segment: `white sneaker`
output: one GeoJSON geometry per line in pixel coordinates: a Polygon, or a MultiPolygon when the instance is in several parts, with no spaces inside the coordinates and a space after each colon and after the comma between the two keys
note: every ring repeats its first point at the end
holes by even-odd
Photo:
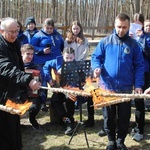
{"type": "Polygon", "coordinates": [[[134,140],[139,142],[140,141],[144,138],[143,134],[135,133],[133,137],[131,138],[134,140]]]}

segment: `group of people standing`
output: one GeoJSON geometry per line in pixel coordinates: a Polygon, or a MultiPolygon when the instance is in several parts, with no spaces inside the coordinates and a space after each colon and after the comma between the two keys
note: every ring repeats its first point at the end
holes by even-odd
{"type": "MultiPolygon", "coordinates": [[[[5,18],[1,23],[0,48],[0,83],[0,103],[5,105],[7,99],[11,99],[16,102],[23,102],[22,98],[22,94],[26,96],[24,100],[29,98],[33,103],[29,111],[30,115],[29,119],[33,127],[37,130],[40,126],[35,118],[43,103],[43,110],[47,97],[47,92],[39,89],[41,85],[46,86],[48,84],[52,87],[54,87],[56,82],[52,77],[51,70],[53,70],[56,76],[61,77],[61,70],[63,62],[76,61],[83,61],[87,59],[89,48],[88,40],[83,36],[83,29],[81,25],[78,21],[74,21],[70,27],[65,41],[55,28],[54,21],[50,18],[45,19],[42,28],[38,31],[36,27],[36,23],[34,17],[28,17],[25,24],[27,28],[25,31],[22,31],[22,26],[19,21],[12,18],[5,18]],[[25,69],[33,69],[40,70],[41,74],[41,81],[35,80],[25,69]],[[29,88],[33,90],[39,90],[38,97],[29,97],[27,93],[29,88]],[[18,95],[20,96],[18,100],[18,95]]],[[[137,31],[138,39],[133,39],[131,34],[129,37],[130,18],[126,14],[122,13],[115,18],[115,28],[112,34],[101,40],[93,52],[91,59],[91,65],[93,72],[94,78],[100,78],[99,86],[117,93],[132,93],[133,89],[135,93],[143,93],[145,89],[149,87],[147,80],[149,81],[149,68],[150,44],[150,20],[141,21],[139,16],[134,20],[142,23],[143,27],[140,31],[137,31]],[[145,75],[145,82],[144,79],[144,73],[145,75]]],[[[108,137],[108,144],[106,148],[108,150],[114,150],[118,149],[123,150],[128,150],[124,143],[129,127],[131,112],[131,101],[122,103],[102,108],[104,119],[104,130],[108,137]]],[[[88,120],[84,122],[87,127],[94,127],[94,108],[92,107],[93,103],[91,98],[77,97],[73,95],[66,95],[62,93],[53,93],[51,100],[51,105],[55,110],[60,119],[66,126],[65,134],[69,135],[73,133],[75,124],[74,119],[74,114],[75,100],[82,99],[87,102],[88,120]]],[[[20,118],[18,115],[13,115],[0,110],[0,144],[2,150],[22,150],[22,145],[21,137],[20,118]]],[[[139,100],[135,100],[136,110],[136,123],[135,132],[133,139],[138,141],[143,140],[145,115],[144,108],[144,100],[139,100]]],[[[145,91],[149,94],[149,89],[145,91]]],[[[78,85],[74,85],[74,87],[78,87],[78,85]]]]}

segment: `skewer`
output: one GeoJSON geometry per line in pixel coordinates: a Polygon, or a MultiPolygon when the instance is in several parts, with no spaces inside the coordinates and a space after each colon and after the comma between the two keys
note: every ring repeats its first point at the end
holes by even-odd
{"type": "Polygon", "coordinates": [[[70,90],[62,88],[52,88],[40,86],[41,89],[51,90],[53,92],[57,92],[69,94],[73,94],[77,96],[77,95],[86,96],[92,96],[91,93],[85,92],[81,90],[79,91],[70,90]]]}
{"type": "Polygon", "coordinates": [[[115,97],[124,98],[128,98],[132,99],[139,98],[150,99],[150,94],[123,94],[117,93],[119,94],[115,93],[111,93],[113,94],[107,93],[100,93],[96,94],[96,96],[109,97],[115,97]]]}
{"type": "MultiPolygon", "coordinates": [[[[109,97],[115,97],[124,98],[128,98],[132,99],[139,98],[150,99],[150,94],[128,94],[112,93],[103,93],[99,92],[99,94],[97,91],[96,96],[109,97]]],[[[85,92],[81,90],[79,91],[75,91],[70,89],[68,90],[69,89],[59,88],[52,88],[40,86],[41,89],[51,90],[53,92],[57,92],[73,94],[77,96],[77,95],[86,96],[92,96],[92,94],[88,92],[85,92]]]]}
{"type": "Polygon", "coordinates": [[[123,98],[121,99],[117,100],[119,99],[111,101],[110,101],[99,103],[94,104],[93,106],[96,107],[101,107],[108,106],[116,104],[126,102],[128,102],[132,99],[128,98],[123,98]]]}
{"type": "Polygon", "coordinates": [[[0,110],[13,114],[15,114],[20,115],[21,113],[21,111],[13,108],[12,107],[8,107],[0,104],[0,110]]]}

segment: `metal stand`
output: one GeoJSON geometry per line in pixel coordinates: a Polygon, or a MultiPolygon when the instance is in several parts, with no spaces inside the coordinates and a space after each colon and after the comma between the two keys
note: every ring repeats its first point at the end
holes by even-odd
{"type": "Polygon", "coordinates": [[[86,132],[86,128],[83,121],[82,120],[82,102],[81,101],[83,100],[79,99],[79,108],[80,116],[80,120],[77,124],[71,137],[68,144],[70,145],[71,142],[75,134],[80,126],[81,126],[84,132],[85,139],[87,144],[88,149],[89,147],[89,145],[86,132]]]}
{"type": "MultiPolygon", "coordinates": [[[[87,61],[80,61],[68,62],[64,62],[62,66],[62,72],[61,77],[60,84],[62,87],[68,85],[74,87],[79,87],[79,89],[82,89],[83,83],[85,83],[85,79],[88,77],[91,77],[91,69],[90,60],[85,60],[87,61]]],[[[86,132],[85,126],[83,121],[82,120],[82,97],[78,97],[79,103],[80,120],[77,124],[71,137],[69,141],[69,145],[70,144],[76,132],[80,126],[81,126],[84,132],[85,138],[87,145],[88,149],[89,147],[89,145],[86,132]]]]}

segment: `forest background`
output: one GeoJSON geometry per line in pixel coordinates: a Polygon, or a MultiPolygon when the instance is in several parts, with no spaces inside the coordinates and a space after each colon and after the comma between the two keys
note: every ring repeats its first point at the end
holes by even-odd
{"type": "MultiPolygon", "coordinates": [[[[132,22],[133,14],[136,13],[141,13],[145,16],[145,20],[146,19],[150,18],[150,0],[1,0],[0,5],[0,18],[11,17],[15,18],[21,21],[24,26],[25,20],[26,18],[30,16],[34,16],[35,18],[37,23],[42,24],[45,19],[48,18],[52,18],[55,22],[56,23],[61,23],[65,26],[69,26],[72,22],[72,21],[77,20],[81,23],[83,27],[94,27],[109,26],[113,26],[115,17],[118,13],[123,12],[127,13],[130,17],[132,22]]],[[[95,32],[101,32],[100,29],[96,28],[99,29],[95,32]]],[[[88,32],[88,30],[85,31],[88,32]]],[[[103,31],[106,32],[108,31],[103,31]]]]}

